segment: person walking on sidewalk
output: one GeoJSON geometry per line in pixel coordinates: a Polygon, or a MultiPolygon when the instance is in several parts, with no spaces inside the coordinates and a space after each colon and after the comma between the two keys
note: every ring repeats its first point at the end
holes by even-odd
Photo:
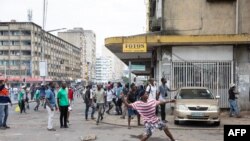
{"type": "Polygon", "coordinates": [[[68,110],[67,121],[69,125],[69,121],[70,113],[72,111],[74,96],[74,91],[72,87],[73,86],[68,85],[68,95],[69,103],[70,107],[69,105],[68,110]]]}
{"type": "Polygon", "coordinates": [[[123,92],[123,88],[121,83],[119,82],[117,83],[116,94],[116,111],[117,115],[122,115],[122,102],[121,95],[123,92]]]}
{"type": "Polygon", "coordinates": [[[36,86],[36,90],[34,96],[34,100],[36,103],[36,107],[35,105],[34,111],[38,111],[38,110],[40,103],[40,90],[39,86],[36,86]]]}
{"type": "Polygon", "coordinates": [[[237,102],[237,95],[240,93],[236,92],[236,86],[235,84],[231,84],[229,90],[229,100],[230,112],[229,116],[232,117],[234,115],[238,118],[242,117],[240,115],[240,113],[239,108],[237,102]]]}
{"type": "Polygon", "coordinates": [[[98,125],[100,120],[103,120],[103,116],[105,111],[105,104],[104,106],[105,100],[105,93],[101,85],[99,83],[97,86],[97,89],[95,93],[96,95],[96,101],[98,109],[98,115],[96,123],[98,125]]]}
{"type": "Polygon", "coordinates": [[[54,87],[54,83],[52,82],[50,82],[47,90],[45,91],[46,95],[45,94],[46,107],[48,114],[48,125],[47,127],[48,131],[56,131],[55,127],[54,129],[53,127],[53,123],[54,111],[57,110],[56,102],[55,98],[54,87]]]}
{"type": "MultiPolygon", "coordinates": [[[[157,86],[156,86],[154,78],[150,78],[149,81],[149,83],[147,87],[146,86],[146,91],[149,97],[149,99],[159,100],[157,98],[157,86]]],[[[156,115],[158,115],[158,107],[160,106],[156,106],[156,111],[155,109],[156,115]]]]}
{"type": "MultiPolygon", "coordinates": [[[[133,82],[130,86],[131,90],[128,92],[127,97],[127,103],[134,103],[136,100],[136,87],[134,83],[133,82]]],[[[133,115],[137,115],[137,118],[138,126],[142,125],[140,123],[140,116],[135,109],[131,108],[127,108],[128,112],[128,129],[131,129],[130,122],[131,124],[131,119],[133,115]]],[[[125,103],[124,105],[126,106],[125,103]]]]}
{"type": "Polygon", "coordinates": [[[111,90],[111,86],[108,86],[107,89],[106,96],[107,94],[106,99],[107,97],[108,110],[105,112],[108,114],[110,114],[110,111],[113,107],[112,103],[113,97],[113,93],[114,93],[112,89],[111,90]]]}
{"type": "Polygon", "coordinates": [[[20,112],[22,115],[22,112],[26,113],[25,105],[25,101],[26,97],[25,99],[26,93],[26,87],[27,89],[26,85],[24,85],[21,87],[21,91],[19,92],[18,99],[18,104],[20,108],[20,112]]]}
{"type": "Polygon", "coordinates": [[[67,85],[65,81],[64,83],[63,81],[62,86],[58,92],[57,96],[57,100],[60,112],[60,128],[68,128],[67,121],[68,109],[69,105],[68,94],[66,89],[66,85],[67,85]]]}
{"type": "Polygon", "coordinates": [[[143,119],[146,132],[146,133],[142,135],[141,141],[146,141],[152,134],[155,129],[159,129],[164,131],[167,136],[172,140],[170,141],[175,141],[175,140],[173,136],[169,130],[165,122],[164,124],[156,115],[155,111],[155,107],[161,104],[173,102],[175,102],[175,100],[167,101],[158,101],[154,99],[149,99],[148,93],[143,90],[142,90],[139,95],[141,99],[140,101],[137,101],[133,103],[128,103],[126,98],[123,95],[123,101],[125,105],[129,108],[133,108],[133,109],[137,110],[143,119]]]}
{"type": "MultiPolygon", "coordinates": [[[[121,118],[124,119],[125,119],[126,115],[128,110],[126,106],[123,104],[122,107],[122,114],[121,118]]],[[[126,97],[129,91],[129,83],[125,84],[125,87],[123,89],[123,93],[126,97]]]]}
{"type": "Polygon", "coordinates": [[[7,126],[8,112],[9,112],[8,109],[8,104],[10,103],[12,107],[12,103],[11,100],[9,96],[9,92],[7,88],[6,89],[5,84],[7,80],[0,80],[0,129],[6,129],[11,127],[7,126]]]}
{"type": "MultiPolygon", "coordinates": [[[[165,78],[161,78],[162,85],[160,86],[159,87],[157,97],[158,97],[160,101],[166,100],[166,99],[168,95],[168,90],[169,92],[173,91],[177,91],[175,90],[170,90],[166,84],[167,82],[165,78]]],[[[161,111],[161,120],[166,123],[167,122],[166,119],[166,108],[165,110],[166,104],[162,104],[160,105],[161,111]]]]}
{"type": "Polygon", "coordinates": [[[85,89],[87,89],[84,95],[84,101],[86,105],[85,114],[85,120],[88,120],[88,115],[89,109],[91,106],[92,110],[91,115],[91,119],[95,120],[93,119],[95,119],[94,116],[95,111],[94,96],[92,90],[91,92],[91,87],[93,86],[89,85],[85,87],[87,88],[85,89]]]}

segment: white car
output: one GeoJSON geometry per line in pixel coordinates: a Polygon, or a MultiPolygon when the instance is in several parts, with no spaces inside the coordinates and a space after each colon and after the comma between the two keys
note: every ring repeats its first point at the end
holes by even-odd
{"type": "Polygon", "coordinates": [[[218,100],[219,96],[214,96],[207,88],[203,87],[182,87],[184,88],[180,88],[176,96],[175,97],[176,101],[174,109],[174,123],[179,125],[180,121],[206,121],[213,122],[215,126],[219,126],[220,124],[220,116],[219,118],[220,110],[218,104],[218,100]]]}

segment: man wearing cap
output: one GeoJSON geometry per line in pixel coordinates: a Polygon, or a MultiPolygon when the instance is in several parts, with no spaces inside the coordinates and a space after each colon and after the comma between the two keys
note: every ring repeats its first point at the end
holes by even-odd
{"type": "Polygon", "coordinates": [[[6,121],[7,123],[8,113],[8,104],[10,103],[12,105],[9,95],[9,93],[8,89],[5,88],[5,84],[4,83],[8,80],[0,80],[0,129],[6,129],[11,127],[7,126],[6,121]]]}
{"type": "Polygon", "coordinates": [[[142,90],[139,94],[140,98],[140,101],[137,101],[133,103],[128,104],[127,99],[128,98],[125,98],[123,94],[122,98],[124,103],[128,108],[132,108],[136,110],[140,114],[143,119],[146,132],[142,135],[141,141],[146,141],[152,134],[155,129],[159,129],[164,131],[167,136],[172,140],[170,141],[176,141],[173,137],[166,124],[167,123],[162,122],[156,115],[155,111],[155,107],[160,105],[161,104],[169,103],[171,102],[175,102],[175,100],[166,101],[158,101],[154,99],[150,99],[147,92],[144,91],[146,90],[142,90]]]}
{"type": "Polygon", "coordinates": [[[239,109],[237,103],[237,99],[236,95],[240,93],[236,92],[236,86],[233,82],[231,85],[230,83],[229,94],[229,101],[230,111],[230,115],[228,116],[232,117],[234,113],[237,118],[238,118],[242,117],[240,115],[239,109]]]}

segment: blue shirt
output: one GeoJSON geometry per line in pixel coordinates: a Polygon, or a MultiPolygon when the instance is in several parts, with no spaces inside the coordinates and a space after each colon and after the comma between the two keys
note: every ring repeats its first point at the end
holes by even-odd
{"type": "Polygon", "coordinates": [[[124,88],[120,87],[116,89],[116,96],[119,97],[120,97],[121,94],[123,89],[124,88]]]}
{"type": "Polygon", "coordinates": [[[53,90],[50,88],[45,91],[46,95],[45,98],[48,99],[48,100],[52,107],[55,107],[56,105],[55,95],[53,90]]]}

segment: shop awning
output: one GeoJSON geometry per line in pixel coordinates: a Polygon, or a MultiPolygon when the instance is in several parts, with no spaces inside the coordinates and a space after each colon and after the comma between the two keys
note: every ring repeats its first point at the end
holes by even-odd
{"type": "Polygon", "coordinates": [[[142,34],[143,35],[128,36],[114,37],[106,38],[105,41],[105,46],[119,58],[125,63],[128,64],[128,61],[131,61],[135,63],[145,64],[147,69],[148,73],[150,69],[150,64],[152,56],[152,51],[153,49],[163,45],[168,46],[183,46],[204,45],[229,45],[246,44],[250,44],[250,34],[230,35],[172,35],[142,34]],[[132,53],[128,52],[124,53],[123,50],[123,45],[126,44],[135,44],[137,43],[143,43],[147,45],[147,51],[144,53],[132,53]]]}

